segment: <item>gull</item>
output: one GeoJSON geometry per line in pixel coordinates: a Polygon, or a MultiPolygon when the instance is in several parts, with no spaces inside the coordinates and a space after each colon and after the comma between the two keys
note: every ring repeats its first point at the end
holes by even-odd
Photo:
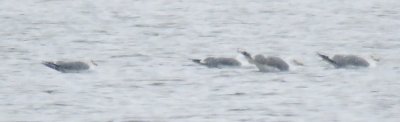
{"type": "Polygon", "coordinates": [[[241,66],[241,64],[237,59],[233,58],[217,57],[209,57],[203,60],[199,59],[190,59],[194,62],[198,64],[206,66],[210,68],[214,68],[231,67],[236,67],[241,66]]]}
{"type": "Polygon", "coordinates": [[[238,52],[245,56],[249,63],[251,64],[255,64],[259,71],[264,72],[271,72],[288,71],[289,69],[289,65],[283,60],[279,57],[274,56],[270,56],[266,57],[260,54],[258,54],[253,58],[250,53],[247,52],[243,50],[238,50],[238,52]]]}
{"type": "Polygon", "coordinates": [[[356,67],[369,67],[370,65],[370,63],[365,59],[361,57],[354,55],[339,55],[341,54],[334,55],[331,59],[329,56],[321,54],[322,53],[317,53],[318,56],[322,58],[322,59],[330,64],[332,64],[335,68],[339,68],[356,67]]]}
{"type": "Polygon", "coordinates": [[[63,73],[75,73],[83,71],[86,71],[98,65],[92,60],[88,61],[55,61],[57,62],[49,61],[43,61],[42,64],[50,68],[63,73]]]}

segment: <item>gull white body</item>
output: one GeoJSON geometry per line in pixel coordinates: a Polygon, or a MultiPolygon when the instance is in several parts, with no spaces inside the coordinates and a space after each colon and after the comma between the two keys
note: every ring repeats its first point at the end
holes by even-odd
{"type": "Polygon", "coordinates": [[[289,66],[284,60],[279,57],[273,56],[264,57],[263,55],[259,54],[257,55],[253,58],[250,54],[245,51],[241,51],[241,50],[238,52],[245,56],[249,63],[252,64],[256,65],[256,67],[260,70],[258,71],[265,72],[274,72],[285,71],[289,71],[289,66]]]}
{"type": "Polygon", "coordinates": [[[360,56],[354,55],[350,55],[338,54],[333,56],[332,58],[326,55],[325,55],[318,53],[317,53],[322,59],[332,65],[336,68],[352,68],[369,67],[375,67],[376,65],[376,63],[374,61],[368,60],[360,56]]]}
{"type": "Polygon", "coordinates": [[[209,57],[203,60],[197,59],[192,59],[192,61],[199,64],[204,65],[211,68],[215,68],[230,67],[236,67],[241,66],[240,60],[239,62],[237,59],[233,58],[216,57],[209,57]]]}
{"type": "Polygon", "coordinates": [[[42,62],[42,64],[50,68],[63,73],[75,73],[85,71],[92,69],[94,69],[92,68],[98,65],[92,61],[55,61],[57,62],[49,61],[46,61],[42,62]]]}

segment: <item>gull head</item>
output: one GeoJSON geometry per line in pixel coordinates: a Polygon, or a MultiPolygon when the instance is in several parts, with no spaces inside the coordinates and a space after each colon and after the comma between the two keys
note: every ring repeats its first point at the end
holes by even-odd
{"type": "Polygon", "coordinates": [[[90,64],[95,65],[93,66],[98,66],[98,65],[95,61],[91,60],[90,59],[90,64]]]}
{"type": "Polygon", "coordinates": [[[378,56],[374,55],[370,55],[370,58],[375,61],[378,62],[381,60],[378,56]]]}

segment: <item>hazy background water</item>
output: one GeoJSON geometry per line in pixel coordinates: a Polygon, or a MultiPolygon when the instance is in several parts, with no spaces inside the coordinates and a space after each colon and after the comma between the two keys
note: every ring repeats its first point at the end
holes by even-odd
{"type": "Polygon", "coordinates": [[[400,67],[399,63],[400,43],[400,0],[338,0],[334,1],[316,0],[112,0],[0,0],[0,108],[0,121],[84,121],[193,122],[233,122],[237,121],[250,122],[400,122],[400,67]],[[219,69],[211,69],[193,64],[187,59],[214,56],[236,57],[236,48],[242,48],[254,53],[283,56],[287,61],[294,58],[302,61],[307,65],[303,67],[292,67],[291,72],[279,73],[261,73],[254,67],[219,69]],[[356,54],[367,57],[372,54],[382,59],[375,68],[363,69],[334,69],[314,55],[317,51],[329,54],[343,53],[356,54]],[[67,60],[95,59],[100,66],[91,72],[78,74],[63,74],[45,67],[39,63],[44,60],[67,60]]]}

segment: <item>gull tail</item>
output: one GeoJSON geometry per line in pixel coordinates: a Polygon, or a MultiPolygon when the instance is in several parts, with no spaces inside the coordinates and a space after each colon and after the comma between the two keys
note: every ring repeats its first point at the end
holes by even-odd
{"type": "Polygon", "coordinates": [[[42,64],[48,67],[58,71],[59,67],[58,65],[52,62],[47,61],[43,61],[45,62],[42,62],[42,64]]]}
{"type": "Polygon", "coordinates": [[[316,54],[319,56],[325,61],[335,66],[337,66],[337,63],[333,60],[328,57],[328,56],[318,53],[316,54]]]}
{"type": "Polygon", "coordinates": [[[201,62],[201,59],[191,59],[193,62],[201,65],[203,65],[205,64],[201,62]]]}

